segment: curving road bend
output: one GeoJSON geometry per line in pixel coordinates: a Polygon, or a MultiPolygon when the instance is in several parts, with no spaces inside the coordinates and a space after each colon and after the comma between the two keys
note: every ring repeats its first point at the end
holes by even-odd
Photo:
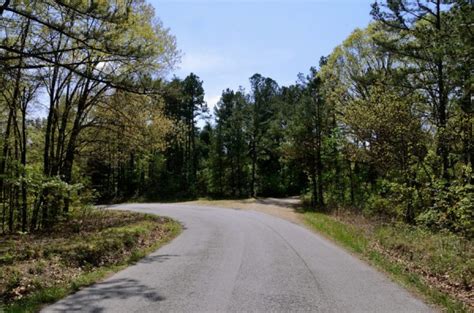
{"type": "Polygon", "coordinates": [[[184,224],[184,232],[169,244],[156,251],[136,264],[116,274],[102,282],[82,290],[44,309],[43,312],[207,312],[394,312],[433,312],[434,310],[374,269],[334,244],[302,227],[281,219],[257,212],[198,206],[167,204],[125,204],[113,208],[165,215],[177,219],[184,224]]]}

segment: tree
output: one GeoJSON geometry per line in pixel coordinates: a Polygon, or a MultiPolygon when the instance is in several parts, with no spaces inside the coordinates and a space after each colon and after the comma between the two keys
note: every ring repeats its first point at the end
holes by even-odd
{"type": "Polygon", "coordinates": [[[190,73],[183,81],[183,99],[184,121],[187,133],[186,137],[184,158],[186,166],[186,188],[190,191],[190,195],[195,193],[194,189],[197,176],[197,169],[198,163],[196,149],[196,118],[207,111],[204,100],[204,90],[202,86],[203,83],[196,74],[190,73]]]}
{"type": "MultiPolygon", "coordinates": [[[[345,108],[343,120],[354,142],[361,143],[357,148],[359,152],[363,153],[362,159],[369,163],[374,164],[380,176],[401,182],[412,188],[416,182],[416,173],[415,168],[422,163],[427,153],[427,149],[424,144],[428,136],[423,131],[420,117],[415,114],[416,110],[412,109],[420,99],[416,95],[404,94],[376,83],[371,89],[369,99],[358,99],[352,102],[345,108]]],[[[413,223],[415,216],[412,200],[409,200],[404,215],[406,221],[413,223]]],[[[412,198],[413,195],[406,195],[412,198]]]]}
{"type": "Polygon", "coordinates": [[[104,1],[95,2],[81,1],[70,2],[62,1],[18,1],[5,1],[1,8],[2,16],[6,24],[2,36],[0,63],[4,70],[20,67],[15,60],[24,59],[21,68],[27,69],[48,68],[52,66],[64,68],[81,77],[124,89],[144,92],[148,86],[138,86],[126,75],[121,75],[117,69],[111,77],[110,72],[114,66],[120,66],[122,62],[134,64],[128,71],[133,71],[136,77],[147,71],[165,70],[175,63],[177,55],[175,40],[158,20],[153,21],[154,12],[152,7],[141,0],[131,0],[114,2],[104,1]],[[29,20],[32,43],[26,50],[19,47],[19,41],[9,38],[9,33],[16,34],[17,19],[29,20]],[[91,64],[96,61],[91,59],[87,52],[96,55],[100,54],[102,58],[100,61],[109,64],[107,72],[101,68],[91,71],[89,67],[77,66],[83,64],[91,64]],[[56,45],[48,45],[52,37],[62,42],[56,45]],[[155,62],[141,62],[147,58],[155,62]],[[75,55],[64,59],[63,55],[75,55]]]}
{"type": "Polygon", "coordinates": [[[252,101],[249,107],[250,113],[250,118],[248,122],[250,151],[251,161],[251,173],[250,192],[253,197],[257,197],[259,186],[261,179],[260,174],[264,174],[258,169],[259,162],[265,157],[269,157],[269,149],[266,149],[265,145],[269,127],[272,117],[275,112],[275,101],[279,91],[278,84],[270,78],[266,78],[259,74],[255,74],[250,78],[250,82],[252,91],[252,101]]]}
{"type": "Polygon", "coordinates": [[[13,79],[2,95],[9,109],[5,134],[8,139],[3,142],[1,170],[1,183],[4,207],[9,206],[10,231],[14,228],[14,209],[19,207],[22,231],[26,230],[28,223],[31,231],[41,227],[50,227],[59,214],[58,207],[68,213],[70,201],[69,189],[63,186],[71,186],[78,180],[74,176],[74,163],[80,147],[83,133],[89,128],[97,126],[95,113],[97,107],[111,104],[107,99],[119,90],[141,94],[158,93],[160,87],[149,77],[161,77],[174,63],[177,57],[175,40],[155,17],[152,7],[141,0],[122,2],[91,2],[77,1],[73,3],[60,1],[6,1],[1,6],[2,22],[0,60],[0,68],[3,77],[13,79]],[[43,176],[32,182],[27,171],[28,124],[27,111],[36,91],[45,93],[49,99],[47,117],[44,125],[43,176]],[[8,168],[8,186],[5,190],[5,174],[8,168]],[[28,192],[30,180],[33,188],[34,194],[28,192]],[[7,193],[10,200],[5,203],[7,193]],[[26,218],[31,215],[29,224],[26,218]]]}
{"type": "MultiPolygon", "coordinates": [[[[453,6],[452,1],[436,0],[413,1],[397,0],[380,4],[376,1],[372,7],[372,17],[379,22],[378,26],[384,30],[389,35],[377,39],[377,44],[386,51],[396,54],[401,62],[405,63],[403,70],[406,79],[409,84],[409,89],[422,91],[431,107],[431,118],[437,129],[437,152],[441,160],[441,174],[445,179],[449,179],[449,171],[450,167],[448,138],[446,136],[451,100],[456,92],[457,87],[453,80],[457,65],[450,47],[454,40],[452,32],[453,22],[449,12],[453,6]]],[[[464,1],[460,1],[458,5],[462,5],[464,1]]]]}
{"type": "Polygon", "coordinates": [[[160,97],[147,95],[139,95],[127,92],[117,92],[107,100],[109,104],[97,107],[93,113],[94,124],[90,125],[80,137],[79,165],[85,173],[91,173],[91,185],[99,192],[101,201],[106,201],[124,199],[140,195],[155,195],[159,188],[157,177],[162,167],[160,157],[166,148],[166,137],[174,131],[173,121],[166,117],[163,111],[163,101],[160,97]]]}
{"type": "Polygon", "coordinates": [[[248,100],[244,93],[244,90],[234,91],[228,89],[222,92],[222,96],[215,109],[216,124],[211,157],[212,163],[210,182],[212,189],[220,196],[224,196],[241,197],[248,194],[247,187],[247,172],[246,167],[247,161],[245,120],[248,100]]]}
{"type": "Polygon", "coordinates": [[[323,209],[325,205],[324,196],[324,187],[325,183],[323,176],[325,164],[323,164],[323,157],[326,147],[325,141],[331,135],[329,119],[332,113],[324,100],[322,93],[321,86],[322,81],[318,75],[316,68],[311,68],[311,73],[306,77],[300,76],[300,84],[293,87],[295,94],[292,105],[296,108],[289,122],[287,133],[288,141],[285,149],[287,156],[291,159],[295,159],[304,164],[304,168],[311,184],[311,204],[313,208],[323,209]]]}

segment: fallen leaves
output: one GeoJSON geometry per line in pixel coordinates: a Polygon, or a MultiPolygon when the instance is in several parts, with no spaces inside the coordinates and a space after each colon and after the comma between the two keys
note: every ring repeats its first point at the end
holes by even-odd
{"type": "Polygon", "coordinates": [[[0,246],[5,253],[11,256],[6,263],[0,263],[0,302],[10,302],[19,300],[37,290],[50,287],[67,285],[83,274],[104,266],[119,264],[131,257],[133,253],[151,246],[169,234],[163,226],[169,219],[158,217],[152,217],[137,213],[108,211],[107,213],[92,213],[87,217],[81,216],[79,221],[72,219],[69,223],[79,223],[83,225],[78,233],[72,232],[73,227],[67,227],[66,222],[51,235],[43,234],[12,235],[1,239],[0,246]],[[101,245],[101,241],[105,243],[112,236],[123,248],[115,250],[98,250],[100,259],[97,264],[70,262],[67,257],[69,251],[81,243],[87,246],[101,245]],[[130,233],[137,237],[134,245],[127,245],[125,240],[130,240],[130,233]]]}

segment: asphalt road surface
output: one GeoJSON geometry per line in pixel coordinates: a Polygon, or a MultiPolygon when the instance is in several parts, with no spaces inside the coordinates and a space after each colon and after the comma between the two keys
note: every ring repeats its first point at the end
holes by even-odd
{"type": "Polygon", "coordinates": [[[258,212],[197,206],[166,204],[127,204],[116,207],[123,209],[169,216],[183,223],[184,231],[173,241],[137,263],[101,282],[78,292],[42,310],[46,312],[199,312],[397,312],[434,312],[431,308],[377,271],[327,240],[296,224],[258,212]]]}

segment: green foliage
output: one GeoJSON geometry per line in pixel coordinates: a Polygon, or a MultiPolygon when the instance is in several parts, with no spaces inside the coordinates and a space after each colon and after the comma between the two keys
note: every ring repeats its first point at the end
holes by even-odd
{"type": "Polygon", "coordinates": [[[249,163],[248,152],[246,148],[248,135],[248,131],[245,124],[246,114],[249,109],[249,104],[243,90],[235,92],[228,89],[223,92],[222,97],[215,109],[216,121],[216,125],[215,129],[210,129],[209,154],[207,180],[209,194],[219,197],[225,196],[230,197],[243,197],[249,195],[249,176],[248,165],[249,163]]]}
{"type": "MultiPolygon", "coordinates": [[[[428,187],[432,197],[432,203],[427,210],[421,213],[417,218],[418,223],[422,224],[436,230],[447,229],[464,235],[468,238],[474,238],[474,186],[468,182],[454,180],[448,187],[444,181],[436,181],[428,187]]],[[[472,175],[470,169],[466,171],[468,175],[472,175]]]]}
{"type": "Polygon", "coordinates": [[[95,200],[91,186],[91,173],[84,174],[80,158],[91,153],[92,142],[109,142],[111,137],[119,137],[128,148],[126,152],[138,150],[143,144],[155,150],[164,148],[165,137],[172,125],[162,114],[161,98],[156,96],[160,81],[166,71],[173,67],[178,57],[175,39],[154,15],[154,9],[145,1],[112,2],[100,1],[90,4],[83,1],[64,2],[44,1],[36,3],[21,1],[9,1],[2,9],[7,15],[0,38],[6,47],[0,51],[0,78],[3,91],[0,95],[0,113],[2,138],[0,156],[1,227],[3,232],[50,230],[64,218],[68,217],[69,210],[81,202],[95,200]],[[38,111],[35,101],[39,94],[45,94],[40,104],[46,106],[46,116],[42,119],[35,118],[30,113],[38,111]]]}
{"type": "Polygon", "coordinates": [[[396,208],[391,205],[394,203],[385,197],[374,194],[369,196],[366,202],[364,209],[364,213],[373,216],[382,215],[395,216],[399,215],[396,208]]]}

